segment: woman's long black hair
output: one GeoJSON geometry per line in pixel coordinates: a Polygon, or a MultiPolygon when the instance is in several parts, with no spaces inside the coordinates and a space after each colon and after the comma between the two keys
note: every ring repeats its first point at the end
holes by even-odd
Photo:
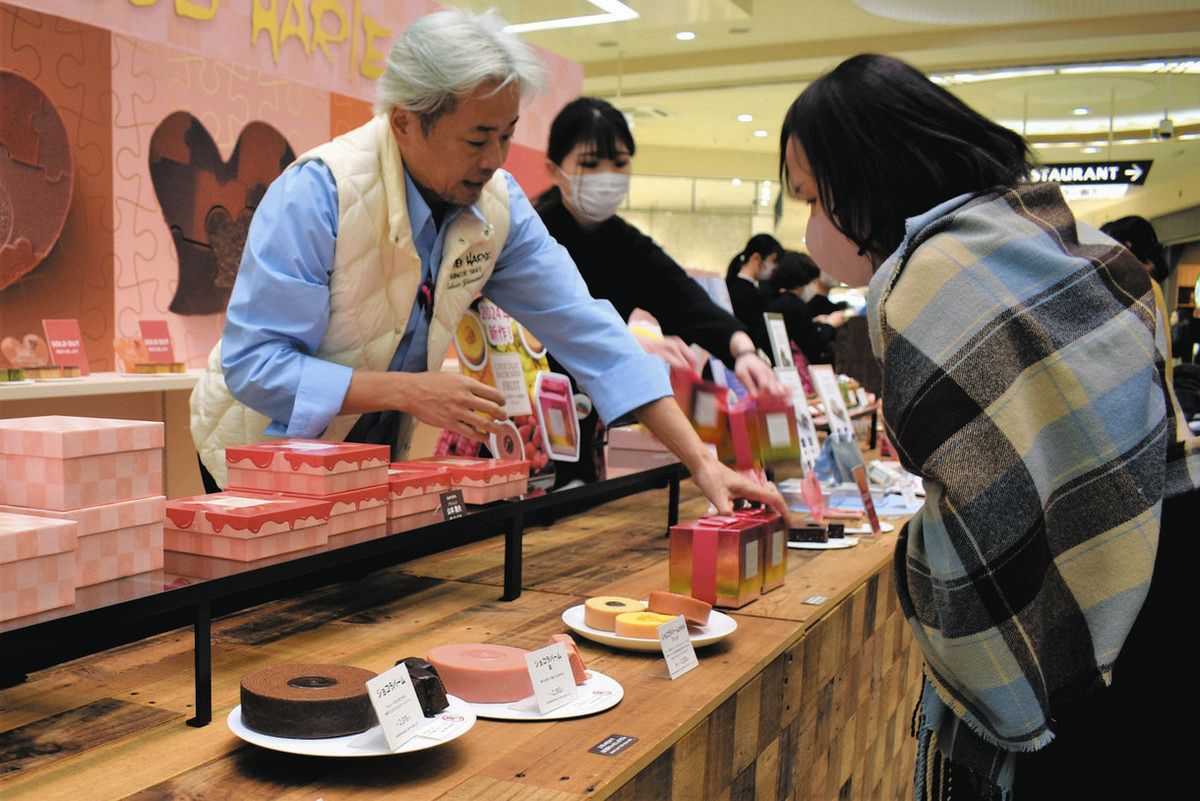
{"type": "Polygon", "coordinates": [[[791,105],[784,120],[780,141],[780,173],[788,192],[795,186],[786,175],[785,153],[789,140],[795,137],[809,160],[821,202],[840,230],[866,252],[883,258],[891,254],[903,240],[905,221],[961,194],[1014,185],[1028,177],[1034,161],[1022,136],[986,118],[908,64],[888,56],[865,54],[851,57],[807,87],[791,105]]]}
{"type": "MultiPolygon", "coordinates": [[[[596,157],[604,159],[614,159],[618,153],[618,145],[625,145],[630,156],[634,155],[635,149],[634,139],[623,114],[608,102],[599,98],[583,96],[569,103],[561,109],[551,125],[546,155],[549,160],[559,166],[575,146],[581,143],[594,144],[596,157]]],[[[538,196],[536,206],[559,200],[561,191],[555,185],[538,196]]]]}

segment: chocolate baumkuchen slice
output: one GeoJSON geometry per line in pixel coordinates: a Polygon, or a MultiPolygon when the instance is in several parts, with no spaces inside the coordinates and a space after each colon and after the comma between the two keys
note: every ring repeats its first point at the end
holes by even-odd
{"type": "Polygon", "coordinates": [[[435,668],[425,660],[411,655],[396,662],[397,666],[402,663],[406,665],[423,712],[425,717],[433,717],[439,712],[448,708],[449,704],[444,686],[435,668]]]}
{"type": "Polygon", "coordinates": [[[344,736],[366,731],[378,722],[369,699],[366,681],[375,677],[375,672],[355,667],[335,664],[297,663],[272,666],[246,674],[241,681],[241,713],[243,723],[252,730],[273,736],[301,739],[316,739],[344,736]]]}

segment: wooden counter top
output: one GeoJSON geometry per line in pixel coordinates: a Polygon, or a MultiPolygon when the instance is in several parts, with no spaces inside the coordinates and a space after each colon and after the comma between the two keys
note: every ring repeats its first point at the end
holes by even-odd
{"type": "MultiPolygon", "coordinates": [[[[415,754],[343,760],[291,756],[246,745],[227,730],[223,718],[238,701],[239,678],[249,670],[284,661],[338,661],[382,672],[397,660],[449,641],[489,641],[533,649],[564,629],[559,613],[590,595],[612,592],[635,595],[666,586],[666,537],[647,507],[661,508],[666,494],[656,490],[525,534],[525,593],[514,603],[499,602],[503,562],[498,541],[480,543],[232,615],[214,624],[214,724],[199,730],[184,726],[192,699],[190,636],[175,632],[35,674],[25,684],[0,691],[0,796],[9,799],[325,799],[487,799],[699,798],[739,782],[763,797],[819,797],[844,775],[903,797],[912,762],[891,771],[879,755],[896,749],[907,721],[895,708],[907,701],[913,658],[900,645],[901,618],[888,605],[878,575],[886,575],[894,534],[844,551],[791,552],[786,585],[736,613],[739,631],[722,643],[699,650],[700,667],[672,683],[660,656],[619,651],[577,638],[588,665],[621,681],[627,696],[616,708],[598,715],[553,723],[509,723],[483,720],[457,741],[415,754]],[[801,650],[813,625],[828,615],[855,646],[844,653],[834,650],[832,634],[811,654],[801,650]],[[587,750],[615,732],[639,738],[636,744],[613,758],[587,750]],[[882,659],[846,660],[848,653],[874,655],[877,642],[898,664],[889,670],[882,659]],[[814,765],[799,765],[793,749],[806,736],[814,765]],[[830,596],[820,607],[801,603],[813,593],[830,596]],[[875,626],[887,618],[883,637],[869,637],[875,626]]],[[[704,502],[685,486],[681,519],[703,512],[704,502]]]]}

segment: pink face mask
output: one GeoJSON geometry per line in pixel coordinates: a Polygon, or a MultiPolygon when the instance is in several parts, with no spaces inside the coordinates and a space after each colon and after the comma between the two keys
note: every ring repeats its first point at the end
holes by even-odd
{"type": "Polygon", "coordinates": [[[818,205],[814,205],[807,225],[805,242],[809,253],[820,268],[851,287],[860,287],[868,284],[873,274],[873,266],[868,255],[859,253],[859,247],[836,228],[825,211],[818,205]]]}

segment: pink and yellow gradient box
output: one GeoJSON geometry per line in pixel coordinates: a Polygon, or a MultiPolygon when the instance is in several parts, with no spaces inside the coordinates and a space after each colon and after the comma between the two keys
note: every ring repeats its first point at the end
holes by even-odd
{"type": "Polygon", "coordinates": [[[787,570],[787,526],[781,515],[772,509],[759,508],[734,511],[734,515],[742,519],[759,522],[763,525],[760,551],[760,573],[762,577],[762,592],[767,592],[783,585],[787,570]]]}
{"type": "Polygon", "coordinates": [[[283,439],[227,448],[225,452],[229,489],[322,496],[386,484],[390,451],[389,446],[315,440],[283,439]]]}
{"type": "Polygon", "coordinates": [[[388,480],[390,489],[388,519],[413,515],[438,509],[440,505],[440,494],[451,489],[451,484],[448,468],[398,462],[391,465],[388,472],[388,480]]]}
{"type": "Polygon", "coordinates": [[[763,522],[733,516],[708,516],[671,527],[669,543],[669,588],[671,592],[689,595],[718,607],[739,608],[760,597],[762,583],[760,571],[763,522]]]}
{"type": "Polygon", "coordinates": [[[165,551],[191,554],[247,562],[326,545],[329,534],[330,504],[328,500],[310,499],[235,492],[221,493],[169,501],[166,510],[167,521],[164,533],[165,551]]]}
{"type": "Polygon", "coordinates": [[[10,620],[75,603],[75,549],[77,545],[78,524],[73,521],[27,515],[0,513],[0,620],[10,620]]]}
{"type": "Polygon", "coordinates": [[[0,512],[73,520],[78,524],[78,543],[75,553],[76,587],[84,587],[163,568],[163,526],[166,498],[162,496],[152,497],[62,512],[0,505],[0,512]]]}
{"type": "Polygon", "coordinates": [[[431,466],[445,468],[448,472],[452,488],[461,490],[466,504],[479,505],[518,496],[527,492],[530,461],[526,460],[512,460],[443,456],[405,462],[405,466],[431,466]]]}
{"type": "Polygon", "coordinates": [[[0,419],[0,503],[13,506],[64,511],[162,495],[162,467],[163,423],[153,422],[59,416],[0,419]]]}

